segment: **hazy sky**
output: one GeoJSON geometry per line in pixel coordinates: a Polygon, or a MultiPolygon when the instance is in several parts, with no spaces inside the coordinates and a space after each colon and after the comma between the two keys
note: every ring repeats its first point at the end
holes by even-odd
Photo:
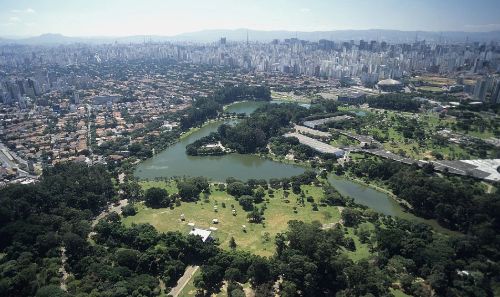
{"type": "Polygon", "coordinates": [[[265,30],[280,30],[303,31],[352,29],[387,29],[441,31],[449,30],[458,31],[483,31],[500,30],[500,0],[306,0],[136,0],[0,0],[0,36],[28,36],[46,33],[59,33],[71,36],[91,36],[158,35],[174,35],[179,33],[210,29],[228,29],[245,28],[265,30]]]}

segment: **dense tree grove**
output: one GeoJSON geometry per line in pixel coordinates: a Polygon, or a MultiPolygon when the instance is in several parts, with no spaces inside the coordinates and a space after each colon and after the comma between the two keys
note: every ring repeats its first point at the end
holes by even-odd
{"type": "Polygon", "coordinates": [[[377,179],[386,183],[397,196],[409,202],[412,206],[415,213],[426,218],[435,218],[446,227],[463,232],[470,232],[478,227],[487,228],[481,232],[489,233],[494,230],[500,230],[500,193],[487,193],[481,184],[471,179],[452,176],[435,176],[431,169],[426,168],[420,169],[416,166],[409,166],[388,160],[381,160],[365,159],[357,163],[352,163],[349,170],[358,176],[366,176],[371,179],[377,179]]]}
{"type": "Polygon", "coordinates": [[[108,202],[114,200],[114,189],[109,175],[103,166],[88,167],[84,165],[72,164],[59,164],[51,168],[46,168],[38,183],[29,185],[10,185],[0,190],[0,248],[3,254],[0,261],[0,296],[33,296],[40,289],[39,296],[46,296],[50,294],[65,296],[53,286],[59,286],[60,280],[58,271],[61,266],[60,255],[60,248],[65,246],[68,257],[72,259],[80,256],[82,252],[86,250],[88,245],[86,239],[91,229],[90,220],[106,206],[108,202]]]}
{"type": "MultiPolygon", "coordinates": [[[[149,224],[124,226],[119,215],[113,212],[99,221],[92,230],[91,221],[107,204],[115,199],[111,178],[101,166],[90,167],[74,164],[62,164],[45,170],[40,182],[33,185],[14,185],[0,189],[1,226],[0,296],[110,296],[159,296],[162,286],[172,287],[188,265],[201,265],[201,273],[193,280],[200,297],[219,292],[225,281],[229,296],[244,296],[242,284],[249,283],[257,296],[335,296],[391,296],[390,287],[396,287],[413,296],[476,296],[493,297],[491,283],[499,274],[496,236],[498,204],[490,203],[499,197],[481,192],[471,183],[477,209],[471,212],[467,235],[447,236],[433,232],[428,226],[379,215],[367,209],[357,208],[350,199],[341,195],[332,186],[324,185],[321,204],[346,206],[342,213],[343,226],[339,224],[326,229],[319,222],[307,223],[291,220],[286,231],[275,236],[275,256],[266,258],[242,252],[233,237],[228,251],[220,249],[217,241],[203,243],[198,237],[183,235],[177,232],[159,233],[149,224]],[[347,234],[346,227],[353,228],[360,241],[370,247],[371,257],[354,262],[345,253],[358,249],[357,244],[347,234]],[[487,210],[480,199],[489,199],[491,209],[487,210]],[[366,229],[363,224],[371,224],[373,229],[366,229]]],[[[244,183],[234,179],[227,179],[227,190],[240,201],[248,200],[248,219],[258,223],[262,218],[264,192],[280,188],[294,191],[302,185],[320,183],[315,172],[309,171],[296,177],[270,180],[250,180],[244,183]]],[[[418,185],[431,177],[412,167],[401,168],[391,163],[383,164],[367,164],[362,172],[401,186],[411,187],[404,177],[414,171],[413,183],[418,185]]],[[[180,192],[179,196],[190,201],[199,199],[200,193],[208,190],[208,182],[203,178],[177,180],[180,192]]],[[[146,201],[162,203],[171,197],[165,192],[151,187],[143,196],[146,201]]],[[[440,189],[451,191],[447,184],[441,188],[430,183],[429,188],[436,192],[440,189]]],[[[458,199],[456,208],[463,202],[458,199]]]]}
{"type": "Polygon", "coordinates": [[[413,98],[414,94],[410,96],[398,93],[392,93],[388,94],[385,94],[374,97],[368,97],[365,101],[370,107],[390,110],[394,110],[412,112],[417,112],[422,104],[419,100],[413,98]]]}
{"type": "Polygon", "coordinates": [[[216,143],[221,140],[217,133],[212,133],[209,135],[201,138],[191,143],[186,146],[186,154],[191,156],[204,155],[223,155],[225,152],[219,146],[213,147],[206,147],[207,144],[212,144],[216,143]]]}
{"type": "Polygon", "coordinates": [[[270,148],[273,153],[278,156],[282,156],[283,157],[292,152],[295,159],[304,161],[311,159],[319,153],[313,149],[309,146],[300,143],[296,137],[277,136],[270,139],[270,148]]]}
{"type": "Polygon", "coordinates": [[[468,249],[462,257],[491,261],[491,265],[474,268],[485,275],[497,273],[499,268],[497,263],[500,259],[500,253],[498,248],[500,244],[500,195],[498,191],[491,193],[486,192],[484,186],[480,183],[468,178],[452,176],[438,176],[433,174],[432,168],[419,168],[415,165],[409,166],[386,160],[381,161],[370,159],[365,159],[359,162],[351,164],[349,170],[354,174],[361,177],[365,176],[384,183],[399,197],[405,200],[412,206],[411,211],[423,217],[434,218],[441,224],[451,229],[463,232],[467,236],[459,239],[460,245],[453,244],[452,252],[456,256],[463,249],[468,249]]]}
{"type": "Polygon", "coordinates": [[[217,91],[211,96],[207,98],[197,98],[192,105],[182,117],[180,122],[183,129],[185,129],[203,124],[207,119],[214,118],[223,110],[223,105],[242,100],[271,101],[271,95],[269,87],[259,86],[236,85],[234,86],[226,86],[217,91]]]}
{"type": "Polygon", "coordinates": [[[268,104],[256,110],[249,118],[243,120],[234,126],[223,124],[218,129],[218,135],[223,145],[240,153],[252,153],[264,150],[268,142],[269,138],[283,134],[283,128],[289,127],[291,122],[296,122],[300,119],[309,114],[308,110],[295,104],[268,104]]]}
{"type": "Polygon", "coordinates": [[[200,193],[205,192],[209,192],[209,184],[206,178],[202,177],[197,177],[193,178],[188,178],[181,180],[177,180],[177,185],[179,192],[178,193],[182,201],[195,201],[199,200],[200,193]]]}
{"type": "Polygon", "coordinates": [[[484,251],[481,245],[473,235],[468,235],[448,237],[432,232],[429,227],[421,224],[413,224],[406,221],[384,218],[382,221],[385,226],[384,228],[377,228],[375,240],[377,244],[379,262],[387,267],[388,274],[400,280],[402,289],[415,296],[430,296],[434,293],[438,296],[493,296],[491,289],[491,280],[498,281],[499,270],[498,259],[490,258],[484,251]],[[416,281],[417,276],[425,279],[427,284],[416,281]]]}
{"type": "Polygon", "coordinates": [[[152,187],[147,190],[145,194],[145,205],[152,208],[168,207],[170,205],[171,201],[167,191],[165,189],[154,187],[152,187]]]}
{"type": "MultiPolygon", "coordinates": [[[[114,189],[110,176],[102,166],[89,167],[79,164],[60,164],[50,168],[46,168],[39,183],[31,185],[13,185],[0,189],[0,247],[2,253],[0,259],[0,296],[156,296],[160,294],[159,279],[167,286],[173,286],[187,265],[200,263],[218,253],[218,249],[215,245],[202,243],[198,238],[191,236],[187,237],[178,233],[159,234],[151,225],[135,225],[129,228],[122,225],[116,212],[109,215],[94,228],[93,243],[88,240],[91,229],[91,220],[109,203],[115,200],[114,189]],[[68,273],[67,279],[63,281],[62,268],[68,273]]],[[[157,203],[164,204],[168,196],[164,190],[153,188],[146,191],[145,199],[149,203],[157,203]]],[[[134,212],[134,206],[126,206],[124,212],[134,212]]],[[[202,187],[204,180],[196,180],[202,187]]]]}
{"type": "Polygon", "coordinates": [[[386,94],[382,94],[375,96],[361,97],[358,99],[351,102],[353,104],[368,104],[370,107],[375,108],[390,110],[404,111],[409,112],[418,112],[422,104],[422,102],[417,99],[414,99],[415,95],[414,94],[398,93],[388,93],[386,94]]]}

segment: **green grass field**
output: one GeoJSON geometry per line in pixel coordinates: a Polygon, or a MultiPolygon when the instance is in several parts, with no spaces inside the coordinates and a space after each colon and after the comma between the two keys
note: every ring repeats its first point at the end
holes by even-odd
{"type": "Polygon", "coordinates": [[[445,91],[441,88],[443,87],[429,86],[422,86],[420,87],[416,87],[417,90],[423,91],[427,91],[437,93],[442,93],[445,91]]]}
{"type": "MultiPolygon", "coordinates": [[[[283,190],[276,190],[273,198],[266,196],[269,200],[264,216],[264,224],[253,224],[248,222],[247,214],[233,197],[225,192],[218,191],[215,186],[211,186],[211,193],[208,203],[201,201],[190,203],[183,203],[178,207],[171,209],[167,208],[153,209],[147,207],[142,204],[138,204],[138,213],[134,216],[124,218],[123,222],[127,225],[134,223],[151,223],[159,232],[178,231],[187,234],[191,230],[187,223],[194,223],[196,227],[207,229],[212,226],[218,229],[212,234],[219,240],[222,248],[229,249],[228,243],[231,237],[235,238],[238,248],[263,256],[271,256],[274,252],[274,238],[277,233],[285,231],[289,220],[300,220],[306,222],[319,221],[324,224],[337,222],[341,216],[337,207],[320,207],[318,211],[313,211],[311,203],[307,202],[303,208],[297,202],[298,195],[290,193],[287,204],[283,196],[283,190]],[[219,219],[219,224],[212,224],[212,219],[219,219]],[[237,215],[233,216],[231,205],[233,205],[237,215]],[[214,212],[214,205],[218,206],[218,212],[214,212]],[[181,214],[185,215],[185,221],[181,221],[181,214]],[[246,232],[243,231],[242,225],[246,225],[246,232]],[[224,202],[226,207],[221,207],[224,202]],[[294,207],[298,210],[295,214],[294,207]]],[[[173,183],[151,181],[140,183],[146,189],[153,186],[166,188],[170,194],[175,193],[173,183]]],[[[307,196],[313,196],[317,203],[322,195],[322,188],[311,186],[301,186],[307,196]]]]}
{"type": "Polygon", "coordinates": [[[333,139],[329,144],[336,147],[342,147],[359,145],[359,142],[356,140],[351,139],[344,135],[339,135],[337,139],[333,139]]]}
{"type": "Polygon", "coordinates": [[[409,295],[398,289],[394,289],[390,288],[391,293],[396,297],[411,297],[411,295],[409,295]]]}
{"type": "MultiPolygon", "coordinates": [[[[358,236],[354,234],[354,229],[352,228],[347,228],[348,232],[345,236],[350,237],[354,240],[356,248],[356,250],[354,251],[346,251],[347,256],[352,260],[356,262],[362,259],[368,258],[371,254],[368,247],[368,244],[361,243],[359,238],[358,236]]],[[[365,228],[369,230],[373,230],[374,228],[373,224],[369,223],[364,223],[359,226],[365,228]]]]}

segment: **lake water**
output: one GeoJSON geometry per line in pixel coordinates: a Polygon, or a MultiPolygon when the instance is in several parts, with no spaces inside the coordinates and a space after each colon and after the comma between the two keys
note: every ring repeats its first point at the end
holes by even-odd
{"type": "Polygon", "coordinates": [[[241,113],[250,114],[254,112],[257,108],[263,106],[267,102],[255,101],[243,101],[241,102],[237,102],[229,105],[224,108],[224,111],[228,112],[241,113]]]}
{"type": "Polygon", "coordinates": [[[339,177],[332,174],[328,176],[329,183],[337,189],[338,192],[344,196],[349,196],[357,203],[368,207],[380,213],[397,217],[411,221],[416,222],[424,223],[431,226],[435,230],[445,234],[459,234],[441,226],[434,220],[425,219],[414,215],[411,213],[407,212],[392,198],[387,194],[356,182],[339,177]]]}
{"type": "MultiPolygon", "coordinates": [[[[156,177],[193,176],[204,176],[215,181],[225,181],[226,178],[231,177],[243,180],[247,180],[251,178],[262,179],[289,177],[301,174],[306,170],[302,167],[278,162],[259,157],[260,156],[245,154],[230,154],[222,156],[189,156],[185,153],[185,149],[188,144],[217,130],[217,127],[223,123],[223,121],[209,123],[193,133],[149,159],[139,164],[135,172],[135,176],[142,178],[147,178],[152,179],[156,177]]],[[[247,113],[251,113],[260,106],[264,104],[263,102],[238,102],[227,107],[226,112],[247,113]]]]}
{"type": "MultiPolygon", "coordinates": [[[[255,155],[241,154],[230,154],[222,156],[189,156],[185,153],[185,149],[188,144],[217,130],[217,128],[224,121],[218,121],[207,124],[151,158],[140,163],[134,173],[136,177],[152,179],[159,177],[192,176],[203,176],[214,181],[225,181],[229,176],[242,180],[247,180],[251,178],[260,179],[280,178],[298,175],[304,172],[305,168],[299,166],[281,163],[263,158],[255,155]]],[[[424,219],[405,212],[399,204],[385,193],[346,179],[330,175],[327,180],[343,195],[351,197],[358,203],[373,209],[378,212],[388,215],[395,216],[413,221],[422,222],[430,225],[438,231],[445,233],[451,232],[438,225],[436,221],[424,219]]],[[[227,112],[245,113],[249,114],[265,103],[262,102],[239,102],[225,107],[227,112]]],[[[234,120],[228,122],[234,123],[234,120]]]]}

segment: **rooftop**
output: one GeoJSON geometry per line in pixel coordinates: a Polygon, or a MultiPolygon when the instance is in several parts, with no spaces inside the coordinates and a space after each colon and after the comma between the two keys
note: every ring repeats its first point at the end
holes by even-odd
{"type": "Polygon", "coordinates": [[[377,83],[379,85],[387,86],[394,85],[400,85],[401,83],[402,82],[392,79],[384,79],[386,80],[382,80],[377,83]]]}
{"type": "Polygon", "coordinates": [[[189,235],[191,235],[200,236],[203,242],[204,242],[210,237],[211,231],[198,228],[194,228],[190,231],[189,235]]]}

